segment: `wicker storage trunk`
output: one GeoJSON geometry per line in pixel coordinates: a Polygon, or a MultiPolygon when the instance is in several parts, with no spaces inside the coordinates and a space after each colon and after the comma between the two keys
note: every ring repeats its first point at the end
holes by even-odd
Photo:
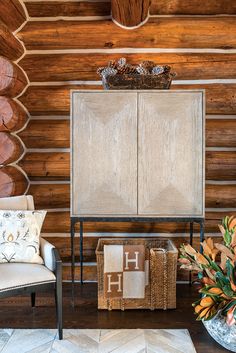
{"type": "Polygon", "coordinates": [[[98,287],[98,309],[106,309],[110,310],[115,309],[119,309],[123,310],[128,309],[172,309],[176,308],[176,282],[177,262],[178,252],[173,243],[169,240],[146,238],[129,238],[109,239],[107,238],[99,240],[96,251],[97,263],[98,287]],[[146,250],[145,253],[145,259],[149,261],[149,283],[146,287],[145,292],[145,298],[141,299],[108,299],[104,297],[104,253],[103,251],[104,245],[144,245],[146,250]]]}

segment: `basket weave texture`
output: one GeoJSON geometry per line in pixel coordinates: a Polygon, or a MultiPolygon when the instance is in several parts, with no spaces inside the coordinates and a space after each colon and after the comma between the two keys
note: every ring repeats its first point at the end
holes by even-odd
{"type": "Polygon", "coordinates": [[[122,310],[129,309],[172,309],[176,308],[176,282],[177,264],[178,252],[173,243],[169,240],[153,238],[134,238],[104,239],[100,238],[96,249],[97,265],[98,287],[98,309],[109,309],[107,310],[118,309],[122,310]],[[145,259],[149,261],[149,283],[145,289],[145,298],[141,299],[107,299],[104,295],[104,253],[103,251],[104,245],[145,245],[145,259]]]}

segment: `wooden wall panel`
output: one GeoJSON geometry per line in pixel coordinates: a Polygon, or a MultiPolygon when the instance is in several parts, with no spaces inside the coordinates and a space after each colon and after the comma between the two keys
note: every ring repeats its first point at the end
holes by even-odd
{"type": "Polygon", "coordinates": [[[30,120],[27,126],[19,135],[24,142],[27,148],[70,148],[70,124],[69,120],[50,120],[30,120]]]}
{"type": "Polygon", "coordinates": [[[30,86],[25,92],[19,99],[27,108],[31,115],[69,115],[70,109],[70,90],[75,89],[102,89],[102,86],[90,85],[80,84],[82,85],[77,85],[69,86],[71,85],[55,86],[48,85],[44,86],[30,86]]]}
{"type": "MultiPolygon", "coordinates": [[[[28,152],[18,163],[27,174],[30,180],[45,180],[65,180],[69,181],[70,177],[70,156],[69,152],[28,152]]],[[[232,181],[236,179],[236,152],[232,151],[206,151],[206,180],[218,180],[225,181],[230,180],[232,181]]]]}
{"type": "Polygon", "coordinates": [[[236,206],[236,185],[206,185],[206,207],[213,208],[235,208],[236,206]]]}
{"type": "Polygon", "coordinates": [[[37,152],[30,152],[25,155],[23,159],[18,163],[27,174],[30,180],[69,180],[70,176],[70,154],[67,152],[41,152],[43,153],[37,152]]]}
{"type": "Polygon", "coordinates": [[[34,1],[25,3],[28,13],[30,17],[48,17],[71,16],[106,16],[110,15],[111,9],[109,1],[69,1],[64,2],[56,1],[48,1],[42,0],[44,1],[34,1]]]}
{"type": "Polygon", "coordinates": [[[235,132],[236,126],[236,119],[209,119],[207,120],[206,121],[206,146],[209,147],[236,147],[236,136],[235,132]]]}
{"type": "Polygon", "coordinates": [[[229,180],[234,181],[236,180],[236,152],[234,151],[207,151],[206,154],[206,180],[212,180],[225,181],[229,180]]]}
{"type": "MultiPolygon", "coordinates": [[[[70,89],[102,89],[102,86],[88,84],[88,85],[81,84],[81,85],[73,85],[52,86],[54,85],[46,86],[30,86],[26,91],[19,99],[26,107],[32,115],[69,115],[70,109],[70,89]]],[[[206,114],[236,114],[236,84],[218,84],[203,84],[181,85],[172,85],[171,89],[206,89],[206,114]]]]}
{"type": "MultiPolygon", "coordinates": [[[[26,71],[30,81],[34,82],[86,80],[99,80],[100,78],[97,73],[97,68],[105,66],[109,60],[118,60],[122,54],[86,53],[72,53],[68,54],[64,54],[34,54],[26,55],[20,62],[21,67],[26,71]],[[43,65],[44,70],[41,69],[43,65]]],[[[229,79],[236,78],[236,54],[208,53],[122,53],[131,64],[137,64],[145,60],[151,60],[158,64],[169,64],[177,74],[176,80],[211,79],[229,79]]]]}
{"type": "Polygon", "coordinates": [[[98,48],[102,49],[113,48],[126,48],[130,47],[135,48],[204,48],[212,48],[231,49],[236,48],[236,38],[235,34],[236,28],[236,22],[234,17],[199,17],[194,19],[187,17],[170,17],[165,18],[151,18],[145,25],[127,33],[127,30],[119,27],[111,21],[70,21],[28,22],[24,28],[18,34],[19,38],[24,42],[27,50],[60,49],[86,49],[98,48]]]}
{"type": "MultiPolygon", "coordinates": [[[[41,209],[70,208],[70,184],[32,184],[29,189],[29,194],[33,195],[35,202],[35,207],[41,209]]],[[[212,185],[207,184],[206,187],[205,203],[207,208],[235,208],[236,202],[236,185],[217,185],[219,184],[212,185]]]]}
{"type": "Polygon", "coordinates": [[[204,15],[227,14],[236,14],[236,3],[231,0],[207,0],[203,1],[195,0],[188,1],[190,0],[152,0],[152,5],[150,11],[152,15],[156,14],[161,15],[159,14],[174,15],[204,15]]]}

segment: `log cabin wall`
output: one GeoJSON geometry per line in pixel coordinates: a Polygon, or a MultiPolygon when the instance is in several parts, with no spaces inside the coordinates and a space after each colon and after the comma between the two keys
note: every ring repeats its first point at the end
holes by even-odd
{"type": "MultiPolygon", "coordinates": [[[[64,260],[64,280],[70,280],[70,237],[69,200],[70,176],[69,155],[70,151],[69,130],[70,89],[97,89],[102,88],[96,72],[97,67],[102,66],[109,61],[124,56],[132,63],[148,60],[171,65],[178,75],[173,83],[172,89],[195,88],[206,88],[206,232],[219,237],[217,224],[223,215],[235,213],[236,207],[236,22],[236,6],[233,0],[207,0],[203,2],[198,0],[153,0],[148,21],[144,26],[131,30],[122,29],[111,22],[109,1],[25,0],[21,2],[27,11],[27,23],[18,31],[17,36],[25,45],[25,54],[19,62],[31,83],[18,100],[29,110],[30,118],[27,127],[18,134],[27,149],[19,164],[28,176],[30,183],[28,192],[34,196],[36,207],[49,210],[43,229],[44,236],[58,247],[64,260]]],[[[117,237],[121,233],[158,233],[172,237],[177,246],[187,238],[188,224],[148,224],[138,223],[94,224],[90,223],[85,226],[86,234],[84,248],[85,266],[85,280],[96,280],[96,261],[94,252],[99,235],[109,232],[116,233],[117,237]]],[[[195,244],[199,241],[199,229],[195,227],[195,244]]],[[[177,279],[182,280],[187,279],[180,271],[177,279]]],[[[77,240],[76,251],[78,256],[79,245],[77,240]]],[[[75,273],[79,276],[79,265],[75,273]]]]}
{"type": "Polygon", "coordinates": [[[21,28],[26,23],[26,12],[19,0],[2,0],[0,4],[0,197],[5,197],[17,195],[25,193],[29,186],[29,181],[25,172],[21,169],[17,163],[23,156],[25,152],[24,145],[18,133],[23,130],[28,120],[28,112],[18,98],[26,89],[28,85],[28,78],[18,63],[20,59],[24,56],[25,51],[24,44],[17,39],[16,34],[17,30],[21,28]]]}

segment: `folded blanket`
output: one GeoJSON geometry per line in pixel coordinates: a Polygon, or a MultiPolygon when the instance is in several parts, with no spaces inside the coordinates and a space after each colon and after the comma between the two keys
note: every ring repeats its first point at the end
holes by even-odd
{"type": "Polygon", "coordinates": [[[145,298],[145,287],[148,283],[148,264],[145,260],[145,249],[144,245],[104,245],[104,294],[106,298],[145,298]]]}

